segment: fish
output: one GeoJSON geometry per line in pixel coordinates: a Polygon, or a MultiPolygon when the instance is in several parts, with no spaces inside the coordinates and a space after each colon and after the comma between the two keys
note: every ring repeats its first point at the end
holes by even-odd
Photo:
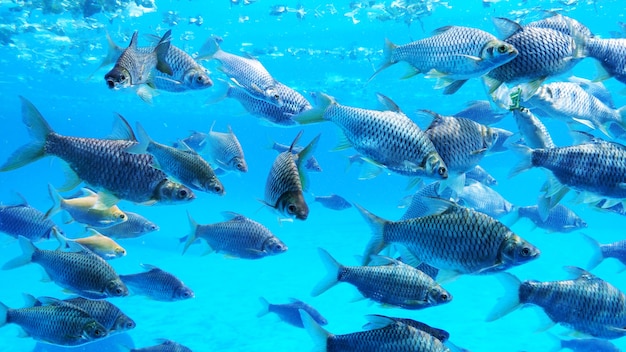
{"type": "Polygon", "coordinates": [[[553,82],[541,86],[530,98],[525,101],[525,105],[530,109],[540,115],[553,118],[558,119],[570,124],[576,122],[584,125],[592,129],[597,128],[609,137],[610,135],[608,129],[612,124],[616,124],[625,129],[626,127],[626,106],[618,109],[613,109],[609,107],[597,98],[583,89],[579,84],[570,82],[553,82]]]}
{"type": "Polygon", "coordinates": [[[602,82],[593,81],[578,77],[572,76],[568,78],[569,83],[570,82],[576,83],[588,93],[592,95],[598,99],[603,103],[609,107],[615,109],[615,105],[611,93],[605,86],[602,82]]]}
{"type": "Polygon", "coordinates": [[[558,232],[565,233],[587,228],[587,223],[574,212],[570,209],[563,205],[557,204],[551,209],[549,211],[546,218],[542,219],[538,205],[518,207],[517,212],[518,217],[522,218],[526,218],[532,221],[536,226],[547,230],[551,232],[558,232]]]}
{"type": "Polygon", "coordinates": [[[429,334],[404,323],[384,317],[371,315],[365,317],[371,322],[374,322],[378,328],[370,330],[339,335],[330,333],[317,324],[305,311],[300,310],[301,318],[305,328],[313,340],[317,351],[339,352],[360,351],[380,351],[385,350],[397,352],[421,351],[428,352],[451,352],[441,341],[429,334]]]}
{"type": "Polygon", "coordinates": [[[315,108],[302,113],[295,118],[299,123],[303,124],[327,121],[332,121],[342,130],[346,140],[339,143],[338,150],[352,147],[366,159],[376,165],[402,175],[417,177],[425,176],[437,179],[444,179],[448,177],[448,169],[435,147],[424,131],[403,113],[395,103],[385,96],[378,94],[379,100],[390,109],[385,111],[371,110],[340,105],[330,96],[320,93],[318,97],[318,102],[315,108]]]}
{"type": "Polygon", "coordinates": [[[245,173],[248,171],[248,166],[246,162],[242,147],[238,139],[232,130],[230,126],[228,126],[228,133],[217,132],[213,130],[214,122],[204,141],[204,154],[208,156],[209,162],[227,172],[234,171],[245,173]]]}
{"type": "Polygon", "coordinates": [[[70,248],[69,242],[74,242],[79,244],[106,260],[110,260],[122,257],[126,255],[126,250],[110,238],[101,234],[93,229],[86,229],[90,236],[76,239],[70,239],[58,233],[55,233],[56,237],[59,242],[59,249],[70,248]]]}
{"type": "Polygon", "coordinates": [[[303,169],[303,160],[306,160],[315,149],[321,135],[317,135],[301,152],[292,155],[292,150],[302,135],[302,130],[296,137],[291,145],[290,150],[280,153],[275,159],[266,180],[264,204],[274,209],[280,214],[300,220],[306,220],[309,214],[309,208],[304,199],[303,193],[308,187],[308,181],[305,173],[303,169]]]}
{"type": "Polygon", "coordinates": [[[135,86],[148,83],[152,80],[151,75],[152,70],[156,69],[171,76],[173,73],[172,69],[165,60],[165,58],[170,48],[170,44],[171,30],[168,30],[163,36],[155,47],[149,52],[144,52],[138,49],[138,30],[133,33],[129,46],[121,53],[114,66],[104,77],[108,87],[112,89],[124,88],[130,86],[135,86]]]}
{"type": "Polygon", "coordinates": [[[456,26],[446,26],[435,30],[432,36],[403,45],[398,46],[387,40],[383,51],[384,59],[378,70],[374,73],[373,77],[381,71],[397,62],[404,61],[410,65],[412,71],[405,77],[409,77],[423,72],[429,77],[435,77],[440,80],[435,88],[444,88],[444,94],[454,94],[468,79],[482,76],[497,67],[513,60],[519,54],[515,46],[500,40],[491,34],[476,28],[456,26]]]}
{"type": "Polygon", "coordinates": [[[80,189],[83,197],[63,198],[53,186],[49,184],[48,188],[50,197],[53,201],[53,205],[46,213],[46,217],[48,218],[62,211],[66,211],[71,218],[67,222],[75,221],[90,226],[95,226],[106,227],[121,223],[127,220],[126,214],[115,204],[118,200],[103,193],[98,194],[87,188],[80,189]]]}
{"type": "Polygon", "coordinates": [[[516,210],[516,207],[496,191],[489,187],[477,181],[471,180],[466,180],[466,184],[457,195],[460,204],[486,214],[494,218],[500,218],[516,210]]]}
{"type": "Polygon", "coordinates": [[[162,342],[158,345],[148,347],[140,348],[134,348],[129,351],[131,352],[189,352],[193,351],[189,348],[171,340],[162,340],[162,342]]]}
{"type": "Polygon", "coordinates": [[[126,153],[125,149],[137,143],[133,133],[125,119],[119,115],[114,133],[114,139],[98,139],[63,136],[54,132],[34,105],[25,98],[20,97],[22,104],[22,119],[34,141],[15,151],[0,168],[0,173],[13,170],[49,155],[57,156],[69,164],[66,173],[68,179],[66,188],[71,188],[83,181],[96,189],[103,190],[117,198],[145,204],[189,202],[196,197],[191,189],[170,180],[165,173],[154,168],[152,156],[126,153]]]}
{"type": "Polygon", "coordinates": [[[493,108],[490,102],[485,100],[481,100],[477,101],[470,101],[465,109],[452,116],[466,118],[474,121],[481,124],[486,125],[490,125],[495,124],[503,120],[504,117],[508,115],[508,111],[500,111],[493,108]]]}
{"type": "Polygon", "coordinates": [[[52,220],[46,217],[44,213],[35,208],[30,206],[24,198],[22,198],[22,203],[13,205],[0,205],[0,231],[15,238],[21,235],[34,242],[49,239],[54,228],[62,234],[62,231],[52,220]]]}
{"type": "Polygon", "coordinates": [[[551,338],[554,342],[554,347],[551,351],[556,351],[560,350],[565,349],[571,350],[575,352],[619,352],[622,350],[611,342],[603,339],[591,338],[583,338],[561,339],[553,335],[552,334],[551,338]]]}
{"type": "Polygon", "coordinates": [[[39,341],[62,346],[76,346],[104,338],[108,335],[106,328],[84,310],[74,305],[50,298],[45,299],[39,298],[47,305],[34,306],[34,302],[28,302],[27,307],[15,309],[7,307],[4,303],[0,303],[0,326],[13,323],[21,327],[27,335],[39,341]]]}
{"type": "Polygon", "coordinates": [[[300,315],[299,310],[305,311],[308,314],[314,319],[316,323],[322,326],[327,325],[328,321],[313,307],[299,300],[292,298],[290,303],[282,304],[271,304],[264,298],[260,296],[260,301],[262,305],[262,310],[257,315],[258,318],[270,313],[274,313],[279,316],[281,320],[289,324],[300,328],[304,328],[300,315]]]}
{"type": "Polygon", "coordinates": [[[120,297],[128,295],[128,289],[114,270],[105,260],[78,244],[70,243],[72,252],[55,251],[40,249],[34,246],[31,241],[20,235],[19,243],[23,251],[22,255],[4,264],[2,270],[8,270],[31,263],[37,263],[44,269],[48,277],[58,285],[83,297],[93,299],[101,299],[109,297],[120,297]]]}
{"type": "Polygon", "coordinates": [[[457,202],[458,198],[455,191],[448,187],[443,187],[438,180],[427,185],[424,185],[417,190],[410,198],[410,202],[400,220],[404,220],[422,217],[432,213],[430,199],[435,198],[448,199],[457,202]]]}
{"type": "Polygon", "coordinates": [[[162,301],[174,301],[190,299],[195,297],[194,291],[183,283],[182,281],[172,274],[162,270],[155,266],[147,264],[140,264],[146,271],[142,273],[126,275],[120,275],[120,279],[135,293],[143,295],[155,300],[162,301]]]}
{"type": "Polygon", "coordinates": [[[552,148],[556,147],[545,125],[528,109],[524,107],[513,109],[513,114],[520,133],[524,139],[525,144],[531,148],[552,148]]]}
{"type": "Polygon", "coordinates": [[[427,324],[412,319],[406,318],[402,318],[390,317],[382,315],[378,315],[374,314],[375,319],[370,320],[368,323],[363,326],[363,330],[372,330],[380,327],[377,324],[380,320],[376,318],[386,318],[382,320],[384,321],[388,319],[408,325],[429,334],[436,338],[442,342],[446,342],[449,338],[450,334],[446,331],[442,329],[435,328],[427,324]]]}
{"type": "Polygon", "coordinates": [[[442,199],[430,198],[431,215],[395,222],[382,219],[357,205],[357,207],[372,229],[372,238],[366,247],[363,264],[367,264],[369,256],[377,253],[391,243],[401,245],[407,249],[401,255],[404,262],[425,262],[441,270],[439,276],[452,277],[464,274],[483,274],[496,272],[527,263],[538,258],[541,251],[529,242],[514,233],[503,224],[487,215],[442,199]]]}
{"type": "Polygon", "coordinates": [[[591,270],[595,268],[607,258],[614,258],[621,262],[622,264],[626,265],[626,240],[617,241],[612,243],[602,244],[590,236],[585,234],[582,234],[587,241],[593,249],[593,254],[589,261],[587,268],[591,270]]]}
{"type": "Polygon", "coordinates": [[[175,142],[172,146],[179,149],[185,145],[190,148],[199,153],[201,153],[205,146],[205,142],[208,135],[209,134],[201,132],[195,131],[191,131],[191,134],[180,142],[175,142]]]}
{"type": "Polygon", "coordinates": [[[127,221],[108,227],[103,228],[101,227],[93,227],[93,229],[106,236],[115,239],[125,239],[139,237],[149,233],[160,230],[159,226],[139,214],[127,211],[125,213],[127,217],[127,221]]]}
{"type": "MultiPolygon", "coordinates": [[[[311,172],[322,172],[322,168],[316,158],[313,155],[306,159],[305,169],[311,172]]],[[[290,145],[286,145],[273,141],[272,142],[271,148],[276,151],[280,153],[290,150],[290,145]]],[[[296,145],[291,149],[291,153],[296,154],[300,152],[305,148],[303,146],[296,145]]]]}
{"type": "Polygon", "coordinates": [[[514,133],[508,130],[502,128],[494,127],[489,127],[493,133],[496,137],[492,144],[491,148],[489,150],[490,153],[504,152],[508,150],[508,145],[512,142],[508,139],[515,135],[514,133]]]}
{"type": "Polygon", "coordinates": [[[479,164],[465,173],[466,179],[472,179],[482,183],[488,186],[493,186],[497,185],[497,180],[483,168],[479,164]]]}
{"type": "MultiPolygon", "coordinates": [[[[116,306],[106,300],[93,300],[80,297],[76,297],[74,298],[64,299],[62,304],[68,304],[73,305],[85,311],[106,329],[108,335],[119,333],[131,330],[136,327],[136,323],[116,306]]],[[[45,296],[41,301],[31,296],[29,299],[33,301],[35,306],[54,304],[56,301],[45,296]]]]}
{"type": "Polygon", "coordinates": [[[507,38],[503,40],[517,49],[519,54],[512,60],[495,68],[482,78],[490,94],[504,83],[529,82],[528,91],[524,92],[527,96],[531,96],[546,78],[566,72],[572,68],[587,55],[586,50],[586,38],[578,32],[569,35],[553,29],[547,28],[522,26],[515,22],[505,18],[494,18],[494,22],[502,37],[507,38]]]}
{"type": "Polygon", "coordinates": [[[594,38],[587,41],[588,55],[596,59],[599,64],[599,72],[595,80],[598,81],[605,80],[612,77],[621,82],[626,84],[626,60],[625,56],[626,50],[626,39],[622,38],[610,38],[604,39],[598,38],[594,38]]]}
{"type": "Polygon", "coordinates": [[[284,104],[283,98],[280,93],[276,88],[278,82],[267,70],[260,61],[251,57],[243,57],[225,52],[220,47],[216,38],[210,38],[199,52],[206,53],[197,58],[198,60],[211,59],[218,60],[221,64],[219,70],[226,74],[234,84],[244,89],[247,94],[281,108],[284,104]]]}
{"type": "Polygon", "coordinates": [[[156,142],[150,138],[139,122],[137,122],[137,131],[139,138],[139,143],[129,146],[126,151],[132,154],[143,154],[148,153],[154,156],[154,166],[175,178],[185,185],[195,190],[222,195],[225,193],[224,187],[212,168],[198,153],[188,148],[183,150],[172,147],[156,142]]]}
{"type": "Polygon", "coordinates": [[[335,210],[342,210],[347,209],[353,207],[350,203],[342,197],[335,194],[333,194],[326,196],[315,196],[315,201],[318,202],[327,208],[335,210]]]}
{"type": "Polygon", "coordinates": [[[453,299],[452,295],[429,276],[415,268],[391,258],[378,256],[374,258],[377,264],[373,266],[345,266],[336,261],[329,253],[322,248],[317,248],[320,256],[327,269],[327,275],[312,289],[311,296],[317,296],[341,282],[346,282],[356,287],[362,296],[376,302],[389,306],[415,310],[431,307],[448,303],[453,299]]]}
{"type": "Polygon", "coordinates": [[[209,247],[209,251],[222,252],[231,256],[248,259],[258,259],[268,256],[281,254],[287,251],[288,247],[267,228],[261,224],[240,214],[229,212],[223,213],[227,220],[219,223],[203,225],[197,224],[189,214],[189,220],[191,227],[191,233],[185,238],[186,242],[184,247],[183,254],[196,239],[201,238],[205,240],[209,247]]]}
{"type": "Polygon", "coordinates": [[[281,107],[251,95],[243,88],[236,85],[229,85],[225,93],[226,97],[234,99],[238,101],[248,113],[263,120],[271,125],[282,126],[292,126],[297,124],[294,117],[303,112],[312,109],[312,106],[308,100],[297,91],[277,81],[275,88],[281,98],[282,102],[281,107]]]}
{"type": "Polygon", "coordinates": [[[563,268],[575,278],[571,280],[541,282],[532,280],[522,282],[513,275],[508,273],[501,273],[498,278],[505,288],[506,294],[500,300],[487,317],[487,321],[494,321],[517,309],[520,305],[532,304],[541,308],[555,325],[559,323],[577,332],[598,338],[613,339],[625,336],[626,331],[623,327],[626,321],[626,296],[618,289],[609,283],[590,273],[580,268],[570,266],[563,268]]]}

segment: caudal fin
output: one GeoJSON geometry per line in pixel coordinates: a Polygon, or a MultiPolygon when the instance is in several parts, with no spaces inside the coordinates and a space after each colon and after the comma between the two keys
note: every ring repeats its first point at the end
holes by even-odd
{"type": "Polygon", "coordinates": [[[22,236],[19,236],[19,243],[23,252],[20,256],[11,260],[3,265],[2,269],[7,270],[19,267],[27,264],[31,262],[33,254],[37,251],[37,249],[30,240],[22,236]]]}
{"type": "Polygon", "coordinates": [[[47,219],[62,211],[62,205],[63,199],[62,197],[56,189],[50,184],[49,183],[48,188],[50,197],[53,203],[52,207],[45,213],[45,218],[47,219]]]}
{"type": "Polygon", "coordinates": [[[28,129],[28,131],[33,140],[30,143],[23,146],[13,153],[0,169],[0,171],[9,171],[19,168],[37,160],[45,156],[45,151],[44,149],[47,137],[53,131],[41,114],[33,104],[25,98],[20,96],[22,104],[22,120],[28,129]]]}
{"type": "Polygon", "coordinates": [[[517,144],[513,144],[515,145],[511,145],[511,149],[521,156],[522,160],[509,172],[509,178],[515,176],[533,167],[532,162],[532,157],[533,149],[523,145],[517,144]]]}
{"type": "Polygon", "coordinates": [[[327,331],[320,326],[305,310],[299,309],[300,316],[304,327],[311,337],[313,341],[314,345],[313,352],[327,352],[327,339],[333,335],[327,331]]]}
{"type": "Polygon", "coordinates": [[[315,107],[307,110],[293,117],[293,120],[300,124],[308,124],[320,122],[324,121],[324,115],[326,111],[331,105],[336,104],[336,102],[333,97],[330,96],[323,93],[316,93],[316,99],[317,101],[315,107]]]}
{"type": "Polygon", "coordinates": [[[497,278],[499,279],[505,290],[505,295],[501,297],[487,317],[485,321],[489,322],[494,321],[503,317],[516,309],[520,306],[519,295],[519,289],[521,285],[521,281],[513,275],[508,273],[497,274],[497,278]]]}
{"type": "Polygon", "coordinates": [[[329,289],[338,283],[338,272],[343,266],[338,262],[325,250],[321,248],[317,248],[322,261],[325,266],[327,270],[327,274],[313,289],[311,293],[312,296],[317,296],[321,294],[329,289]]]}
{"type": "Polygon", "coordinates": [[[386,37],[385,42],[385,44],[383,50],[383,61],[381,65],[379,67],[372,75],[368,80],[368,82],[372,80],[376,75],[388,67],[396,63],[392,61],[392,57],[393,53],[397,46],[388,39],[386,37]]]}
{"type": "MultiPolygon", "coordinates": [[[[9,307],[7,306],[1,302],[0,303],[0,327],[1,327],[7,324],[8,317],[9,307]]],[[[305,313],[303,314],[308,314],[306,313],[305,313]]]]}
{"type": "Polygon", "coordinates": [[[189,213],[188,214],[188,218],[191,229],[190,233],[189,234],[186,238],[186,242],[182,253],[184,255],[186,251],[189,247],[197,238],[196,236],[198,225],[194,219],[193,219],[189,213]]]}
{"type": "Polygon", "coordinates": [[[361,214],[369,224],[372,230],[372,237],[366,247],[365,251],[363,255],[363,265],[368,265],[371,256],[377,254],[388,245],[384,242],[384,226],[388,221],[381,218],[371,213],[359,205],[358,204],[354,204],[361,214]]]}
{"type": "Polygon", "coordinates": [[[136,154],[143,154],[147,153],[147,149],[152,142],[152,140],[139,122],[136,122],[136,131],[138,138],[138,143],[126,149],[126,152],[136,154]]]}
{"type": "Polygon", "coordinates": [[[263,297],[259,297],[259,300],[262,306],[261,310],[257,313],[257,317],[261,317],[267,315],[269,312],[270,303],[264,298],[263,297]]]}
{"type": "Polygon", "coordinates": [[[594,252],[591,257],[587,266],[587,270],[591,270],[598,266],[605,258],[604,257],[601,249],[601,245],[598,241],[591,237],[585,234],[582,234],[585,239],[590,245],[594,252]]]}

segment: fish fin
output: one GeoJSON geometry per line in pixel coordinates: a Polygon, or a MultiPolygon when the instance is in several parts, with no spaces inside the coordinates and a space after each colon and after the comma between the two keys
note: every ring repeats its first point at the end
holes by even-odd
{"type": "Polygon", "coordinates": [[[457,92],[467,81],[468,80],[455,80],[453,81],[448,83],[445,87],[443,93],[445,95],[451,95],[457,92]]]}
{"type": "MultiPolygon", "coordinates": [[[[411,177],[407,183],[405,190],[409,191],[410,190],[417,187],[418,189],[422,189],[424,187],[424,183],[421,177],[411,177]]],[[[408,199],[409,203],[405,205],[407,206],[409,205],[412,198],[412,196],[409,196],[408,199]]]]}
{"type": "Polygon", "coordinates": [[[107,30],[105,30],[108,47],[107,55],[103,59],[98,67],[94,71],[87,79],[87,81],[90,80],[93,75],[100,69],[104,67],[112,64],[116,62],[123,52],[124,48],[120,47],[115,43],[107,30]]]}
{"type": "Polygon", "coordinates": [[[261,317],[267,315],[269,312],[270,307],[270,303],[264,298],[263,297],[259,297],[259,300],[262,306],[261,310],[257,313],[256,317],[261,317]]]}
{"type": "Polygon", "coordinates": [[[146,271],[157,270],[162,271],[161,269],[154,265],[144,263],[140,263],[140,266],[146,271]]]}
{"type": "Polygon", "coordinates": [[[465,185],[465,173],[461,173],[459,174],[455,173],[451,173],[448,178],[440,181],[440,188],[442,193],[448,188],[455,194],[461,194],[465,185]]]}
{"type": "Polygon", "coordinates": [[[321,134],[319,134],[302,150],[296,154],[296,163],[298,170],[300,180],[303,190],[308,190],[309,184],[308,173],[304,171],[306,163],[302,161],[309,158],[316,148],[320,138],[321,134]]]}
{"type": "Polygon", "coordinates": [[[171,30],[168,30],[163,36],[159,42],[154,49],[157,59],[156,69],[161,72],[169,75],[173,75],[173,71],[169,64],[167,63],[166,58],[170,48],[171,42],[170,43],[171,37],[171,30]]]}
{"type": "Polygon", "coordinates": [[[248,219],[243,215],[235,212],[229,211],[224,211],[220,213],[223,216],[225,220],[229,220],[242,221],[248,219]]]}
{"type": "Polygon", "coordinates": [[[503,286],[505,291],[505,295],[499,299],[495,306],[486,318],[486,322],[491,322],[501,318],[515,310],[521,306],[519,298],[519,289],[522,283],[518,278],[511,274],[506,272],[504,273],[500,273],[496,275],[497,278],[503,286]]]}
{"type": "Polygon", "coordinates": [[[489,95],[491,95],[493,100],[497,100],[497,97],[496,97],[492,94],[501,86],[503,82],[491,77],[490,77],[486,75],[482,76],[483,83],[486,87],[489,95]]]}
{"type": "Polygon", "coordinates": [[[213,36],[211,36],[203,45],[199,51],[199,56],[195,59],[198,61],[205,60],[213,58],[213,56],[221,50],[219,46],[219,44],[217,40],[217,37],[213,36]]]}
{"type": "Polygon", "coordinates": [[[454,270],[447,270],[443,269],[445,270],[439,270],[437,274],[436,282],[440,284],[445,284],[453,282],[461,276],[461,272],[454,270]]]}
{"type": "Polygon", "coordinates": [[[509,173],[509,178],[513,177],[533,167],[532,162],[532,157],[533,149],[527,146],[523,145],[515,144],[517,145],[511,145],[511,150],[515,151],[519,155],[523,158],[522,159],[509,173]]]}
{"type": "Polygon", "coordinates": [[[494,25],[499,34],[501,39],[505,39],[518,32],[523,30],[523,27],[518,23],[506,18],[498,17],[493,18],[494,25]]]}
{"type": "Polygon", "coordinates": [[[344,133],[340,131],[338,135],[338,139],[339,139],[336,146],[332,149],[333,152],[340,151],[341,151],[352,148],[352,144],[344,133]]]}
{"type": "Polygon", "coordinates": [[[544,76],[524,84],[524,88],[521,95],[521,100],[526,101],[532,97],[543,83],[546,80],[547,76],[544,76]]]}
{"type": "Polygon", "coordinates": [[[48,219],[50,218],[56,214],[62,211],[62,204],[64,200],[57,190],[50,184],[48,186],[49,195],[53,203],[52,207],[45,213],[44,218],[44,219],[48,219]]]}
{"type": "Polygon", "coordinates": [[[127,148],[125,151],[132,154],[143,154],[147,153],[149,146],[153,141],[139,122],[136,122],[136,129],[138,137],[138,143],[127,148]]]}
{"type": "Polygon", "coordinates": [[[596,76],[593,80],[593,82],[600,82],[611,78],[612,76],[603,66],[599,61],[596,61],[596,67],[598,72],[596,76]]]}
{"type": "Polygon", "coordinates": [[[28,308],[42,305],[42,302],[41,302],[31,294],[23,293],[22,296],[24,300],[24,304],[23,308],[28,308]]]}
{"type": "Polygon", "coordinates": [[[534,309],[534,311],[537,317],[538,322],[536,325],[535,332],[538,333],[546,332],[556,325],[556,323],[550,319],[548,315],[542,310],[538,309],[534,309]]]}
{"type": "Polygon", "coordinates": [[[121,140],[136,141],[136,137],[130,125],[126,119],[119,113],[115,113],[115,117],[113,122],[113,126],[111,134],[106,139],[115,140],[121,140]]]}
{"type": "Polygon", "coordinates": [[[328,338],[332,335],[318,324],[305,310],[299,309],[300,317],[304,327],[313,340],[314,345],[313,352],[327,352],[327,342],[328,338]]]}
{"type": "Polygon", "coordinates": [[[323,93],[316,93],[316,104],[314,108],[304,111],[293,117],[293,120],[300,124],[308,124],[320,122],[324,121],[324,115],[327,109],[332,105],[337,104],[334,98],[330,96],[323,93]]]}
{"type": "Polygon", "coordinates": [[[379,164],[368,162],[367,161],[362,164],[357,180],[367,180],[372,179],[376,177],[382,173],[383,169],[379,164]]]}
{"type": "Polygon", "coordinates": [[[403,263],[404,263],[415,268],[417,268],[422,262],[422,260],[421,260],[411,252],[404,246],[400,245],[396,245],[396,249],[400,254],[403,263]]]}
{"type": "Polygon", "coordinates": [[[184,247],[182,254],[184,255],[187,250],[192,243],[196,240],[197,236],[196,234],[198,226],[199,226],[197,222],[194,220],[189,212],[187,212],[189,222],[191,229],[191,230],[188,236],[187,235],[187,240],[184,247]]]}
{"type": "Polygon", "coordinates": [[[365,315],[365,319],[369,322],[363,326],[363,329],[368,331],[371,330],[380,329],[386,327],[395,323],[396,321],[392,318],[386,316],[374,314],[368,314],[370,315],[365,315]]]}
{"type": "Polygon", "coordinates": [[[82,181],[76,173],[70,166],[69,164],[64,162],[61,167],[64,175],[65,179],[64,183],[58,188],[59,191],[64,192],[69,191],[77,187],[82,181]]]}
{"type": "Polygon", "coordinates": [[[423,73],[419,69],[409,65],[407,70],[403,76],[399,78],[403,80],[411,78],[421,73],[423,73]]]}
{"type": "Polygon", "coordinates": [[[38,250],[30,240],[20,235],[18,238],[19,243],[23,253],[19,256],[9,261],[2,266],[2,270],[7,270],[19,267],[27,264],[31,262],[33,254],[38,250]]]}
{"type": "Polygon", "coordinates": [[[121,200],[114,195],[107,192],[98,192],[98,199],[95,205],[94,204],[94,208],[104,209],[108,209],[114,206],[121,200]]]}
{"type": "Polygon", "coordinates": [[[375,215],[368,211],[364,208],[357,204],[354,204],[361,214],[365,219],[372,230],[372,237],[366,247],[363,257],[363,261],[362,265],[367,265],[370,259],[371,255],[377,254],[384,249],[387,245],[384,241],[384,228],[388,221],[375,215]]]}
{"type": "Polygon", "coordinates": [[[393,258],[387,256],[379,255],[371,255],[370,257],[370,261],[367,266],[377,266],[396,265],[402,265],[403,263],[393,258]]]}
{"type": "Polygon", "coordinates": [[[44,157],[45,155],[45,144],[48,137],[53,131],[41,114],[33,104],[25,98],[20,96],[22,104],[22,121],[26,126],[31,137],[32,141],[16,150],[0,168],[0,172],[13,170],[26,165],[44,157]]]}
{"type": "Polygon", "coordinates": [[[137,86],[136,92],[137,96],[143,101],[148,104],[151,105],[153,104],[153,98],[155,95],[155,87],[151,85],[150,81],[146,85],[142,85],[138,87],[137,86]]]}
{"type": "Polygon", "coordinates": [[[383,60],[381,64],[377,70],[372,74],[368,80],[368,82],[372,80],[375,76],[383,70],[392,65],[396,63],[392,61],[393,52],[398,47],[388,39],[385,37],[385,43],[383,49],[383,60]]]}
{"type": "Polygon", "coordinates": [[[318,247],[318,252],[321,258],[321,259],[327,270],[327,275],[323,278],[320,281],[313,289],[311,292],[311,296],[317,296],[321,294],[329,289],[338,283],[338,275],[339,271],[343,266],[332,257],[327,251],[323,249],[318,247]]]}
{"type": "Polygon", "coordinates": [[[59,243],[59,245],[56,250],[59,251],[69,247],[68,243],[70,240],[66,237],[57,231],[53,231],[53,236],[59,243]]]}
{"type": "Polygon", "coordinates": [[[398,105],[389,98],[386,96],[380,93],[376,93],[378,101],[387,109],[398,113],[402,113],[402,112],[398,105]]]}
{"type": "Polygon", "coordinates": [[[584,119],[572,117],[572,120],[585,126],[591,129],[595,129],[596,127],[591,120],[584,119]]]}

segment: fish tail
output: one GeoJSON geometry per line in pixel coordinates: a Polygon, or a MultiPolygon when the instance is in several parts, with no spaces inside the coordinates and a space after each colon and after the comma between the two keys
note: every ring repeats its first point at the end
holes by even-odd
{"type": "Polygon", "coordinates": [[[626,130],[626,106],[624,106],[620,108],[619,107],[618,112],[619,114],[618,123],[622,129],[626,130]]]}
{"type": "Polygon", "coordinates": [[[166,58],[170,48],[171,42],[170,43],[171,37],[171,30],[168,30],[163,36],[158,43],[154,50],[157,60],[156,69],[163,73],[165,73],[169,75],[173,75],[173,71],[170,65],[167,63],[166,58]]]}
{"type": "Polygon", "coordinates": [[[305,310],[299,309],[300,316],[304,327],[311,337],[313,341],[314,345],[313,352],[327,352],[327,339],[332,335],[319,325],[305,310]]]}
{"type": "Polygon", "coordinates": [[[257,317],[261,317],[269,313],[269,310],[270,304],[265,298],[261,297],[259,297],[259,300],[262,306],[261,310],[257,313],[257,317]]]}
{"type": "Polygon", "coordinates": [[[368,211],[356,203],[355,206],[368,223],[372,230],[372,237],[370,241],[367,245],[363,257],[363,265],[368,265],[371,256],[377,254],[384,249],[387,245],[384,240],[384,227],[388,221],[373,214],[368,211]]]}
{"type": "Polygon", "coordinates": [[[59,248],[58,246],[57,250],[61,250],[65,248],[69,248],[70,247],[68,243],[69,239],[68,238],[64,236],[55,229],[57,228],[53,228],[52,232],[54,237],[56,238],[59,243],[59,248]]]}
{"type": "Polygon", "coordinates": [[[22,104],[22,121],[27,127],[29,133],[33,140],[28,144],[21,147],[11,155],[4,165],[0,166],[0,171],[9,171],[19,168],[35,161],[45,156],[45,144],[49,134],[53,133],[53,131],[41,114],[33,104],[25,98],[20,96],[22,104]]]}
{"type": "Polygon", "coordinates": [[[392,61],[393,53],[397,47],[393,42],[386,38],[385,40],[385,44],[383,48],[383,62],[379,67],[372,75],[368,80],[368,82],[372,80],[376,75],[388,67],[396,63],[392,61]]]}
{"type": "Polygon", "coordinates": [[[136,122],[136,130],[138,143],[132,146],[127,148],[125,151],[129,153],[136,154],[146,154],[149,146],[153,141],[139,122],[136,122]]]}
{"type": "Polygon", "coordinates": [[[30,240],[22,236],[19,236],[19,243],[23,252],[20,256],[11,260],[3,265],[2,269],[7,270],[19,267],[27,264],[31,262],[33,254],[37,251],[37,249],[30,240]]]}
{"type": "Polygon", "coordinates": [[[4,304],[5,303],[0,302],[0,327],[1,327],[7,324],[8,318],[9,307],[4,304]]]}
{"type": "Polygon", "coordinates": [[[485,321],[491,322],[501,318],[518,308],[521,304],[519,298],[519,289],[521,285],[521,281],[516,277],[509,273],[497,274],[497,277],[505,289],[505,296],[501,297],[487,317],[485,321]]]}
{"type": "Polygon", "coordinates": [[[196,234],[198,225],[198,223],[192,218],[191,214],[188,213],[188,218],[191,229],[190,233],[187,235],[185,245],[182,254],[184,255],[186,251],[189,247],[197,238],[196,234]]]}
{"type": "Polygon", "coordinates": [[[601,245],[598,241],[586,234],[582,234],[584,239],[590,244],[591,248],[593,248],[594,252],[587,266],[587,270],[591,270],[598,266],[601,262],[605,259],[603,255],[601,245]]]}
{"type": "Polygon", "coordinates": [[[321,248],[318,248],[318,252],[327,270],[327,274],[313,289],[311,293],[312,296],[317,296],[321,294],[329,289],[338,283],[338,275],[339,271],[343,266],[338,262],[325,250],[321,248]]]}
{"type": "Polygon", "coordinates": [[[330,96],[323,93],[317,93],[316,96],[316,106],[313,108],[305,111],[293,117],[293,121],[294,120],[300,124],[308,124],[320,122],[324,121],[324,115],[326,111],[331,105],[336,104],[336,102],[334,98],[330,96]]]}
{"type": "Polygon", "coordinates": [[[532,160],[533,149],[523,145],[515,144],[516,145],[511,145],[511,149],[515,152],[522,157],[522,159],[519,164],[514,167],[509,173],[509,177],[515,176],[533,167],[532,160]]]}
{"type": "Polygon", "coordinates": [[[200,61],[201,60],[207,60],[213,58],[214,55],[221,50],[217,39],[215,36],[211,36],[200,49],[199,54],[196,60],[200,61]]]}
{"type": "Polygon", "coordinates": [[[64,199],[62,197],[56,189],[50,184],[49,183],[48,188],[50,197],[53,203],[52,207],[45,213],[45,219],[49,219],[50,218],[61,211],[62,211],[62,203],[64,199]]]}

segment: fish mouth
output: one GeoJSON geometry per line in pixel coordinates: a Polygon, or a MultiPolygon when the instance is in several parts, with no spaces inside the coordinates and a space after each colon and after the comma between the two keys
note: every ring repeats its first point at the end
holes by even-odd
{"type": "Polygon", "coordinates": [[[116,82],[111,79],[107,79],[106,82],[109,89],[114,89],[116,86],[116,82]]]}

